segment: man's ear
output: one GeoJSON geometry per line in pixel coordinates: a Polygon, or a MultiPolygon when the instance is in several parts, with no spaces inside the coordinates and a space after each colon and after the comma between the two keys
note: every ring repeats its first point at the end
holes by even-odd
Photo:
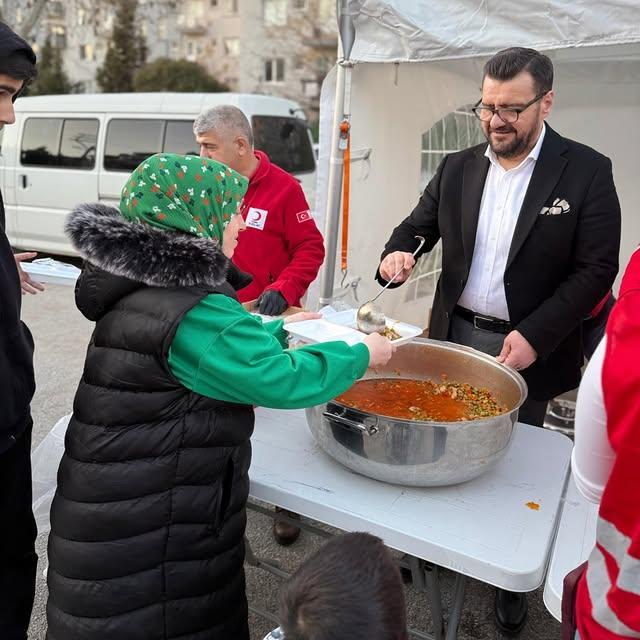
{"type": "Polygon", "coordinates": [[[542,109],[543,119],[549,116],[551,112],[554,100],[555,94],[553,90],[550,90],[542,99],[542,109]]]}
{"type": "Polygon", "coordinates": [[[245,156],[251,153],[251,147],[247,139],[243,136],[238,136],[235,141],[238,151],[238,156],[245,156]]]}

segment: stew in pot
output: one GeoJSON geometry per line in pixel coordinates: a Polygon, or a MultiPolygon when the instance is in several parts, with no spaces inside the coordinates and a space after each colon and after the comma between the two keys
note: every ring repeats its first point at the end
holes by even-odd
{"type": "Polygon", "coordinates": [[[470,420],[493,417],[507,411],[506,407],[500,405],[488,390],[475,387],[466,383],[459,382],[387,378],[359,380],[348,390],[336,398],[337,402],[356,409],[389,417],[409,420],[447,422],[470,420]]]}

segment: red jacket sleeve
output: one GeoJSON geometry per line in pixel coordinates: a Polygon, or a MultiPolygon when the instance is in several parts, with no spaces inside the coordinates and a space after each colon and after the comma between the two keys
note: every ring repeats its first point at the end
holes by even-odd
{"type": "Polygon", "coordinates": [[[312,216],[307,201],[300,186],[297,182],[292,184],[286,198],[284,214],[285,242],[290,258],[288,266],[281,272],[279,276],[267,289],[277,289],[284,297],[290,305],[298,304],[300,299],[316,276],[324,259],[325,252],[323,238],[312,216]]]}

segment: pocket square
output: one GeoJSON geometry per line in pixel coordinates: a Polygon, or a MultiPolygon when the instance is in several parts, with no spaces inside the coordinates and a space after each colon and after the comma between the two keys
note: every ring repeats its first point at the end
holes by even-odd
{"type": "Polygon", "coordinates": [[[571,211],[569,203],[564,199],[556,198],[553,203],[551,207],[542,207],[539,213],[541,215],[556,215],[568,213],[571,211]]]}
{"type": "Polygon", "coordinates": [[[553,202],[553,204],[549,207],[543,207],[540,210],[540,216],[556,216],[562,213],[571,213],[571,207],[567,201],[563,199],[557,198],[553,202]]]}

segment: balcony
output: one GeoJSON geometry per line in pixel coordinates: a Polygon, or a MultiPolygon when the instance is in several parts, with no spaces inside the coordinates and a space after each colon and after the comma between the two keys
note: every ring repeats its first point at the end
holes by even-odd
{"type": "Polygon", "coordinates": [[[207,33],[206,20],[204,17],[200,18],[188,17],[183,14],[178,16],[177,25],[180,32],[186,35],[195,36],[203,36],[207,33]]]}

